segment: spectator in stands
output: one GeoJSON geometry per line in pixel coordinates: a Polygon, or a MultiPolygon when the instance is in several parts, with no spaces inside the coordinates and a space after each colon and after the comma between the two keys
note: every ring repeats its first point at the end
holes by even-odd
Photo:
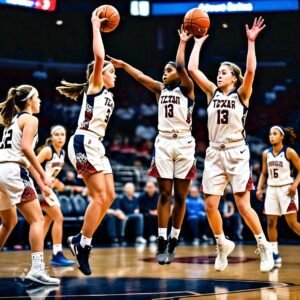
{"type": "Polygon", "coordinates": [[[124,186],[124,192],[119,199],[118,207],[125,216],[123,220],[124,223],[123,228],[125,229],[129,223],[133,223],[134,229],[133,235],[135,239],[136,243],[146,244],[146,240],[143,238],[144,226],[144,220],[143,216],[140,212],[138,198],[134,195],[135,191],[135,187],[133,183],[126,183],[124,186]]]}
{"type": "Polygon", "coordinates": [[[200,196],[199,191],[197,186],[193,185],[189,189],[189,194],[186,201],[186,218],[185,220],[187,227],[188,232],[191,236],[193,245],[199,245],[200,239],[201,238],[203,242],[208,240],[207,234],[209,227],[203,198],[200,196]],[[200,236],[200,230],[202,234],[200,238],[200,236]]]}
{"type": "Polygon", "coordinates": [[[140,138],[144,140],[153,140],[157,133],[157,131],[148,118],[146,118],[142,120],[142,121],[136,128],[135,133],[136,137],[140,138]]]}
{"type": "Polygon", "coordinates": [[[85,195],[87,194],[87,190],[83,183],[81,179],[77,178],[76,177],[74,172],[70,170],[68,171],[67,171],[65,176],[62,180],[62,181],[64,185],[64,189],[62,192],[71,196],[78,193],[85,195]]]}
{"type": "Polygon", "coordinates": [[[157,210],[158,198],[159,194],[157,190],[157,186],[153,180],[148,180],[146,183],[145,188],[145,192],[141,193],[138,199],[140,209],[140,213],[143,214],[144,218],[144,235],[151,243],[156,241],[157,223],[158,223],[157,214],[157,210]]]}
{"type": "Polygon", "coordinates": [[[239,241],[243,240],[242,232],[243,228],[241,217],[239,213],[236,210],[234,203],[233,195],[231,186],[229,185],[228,184],[224,191],[224,194],[221,201],[220,200],[219,208],[223,221],[224,229],[229,237],[230,238],[235,241],[239,241]]]}

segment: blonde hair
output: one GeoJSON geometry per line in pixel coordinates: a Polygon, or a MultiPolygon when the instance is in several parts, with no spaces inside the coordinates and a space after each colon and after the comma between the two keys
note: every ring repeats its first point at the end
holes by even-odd
{"type": "Polygon", "coordinates": [[[220,64],[222,66],[228,66],[231,72],[237,79],[236,87],[238,87],[242,85],[244,78],[242,75],[242,73],[241,68],[237,65],[231,62],[225,61],[220,64]]]}
{"type": "Polygon", "coordinates": [[[18,110],[21,111],[27,106],[27,101],[32,98],[34,94],[34,90],[36,90],[33,86],[24,84],[19,86],[10,88],[7,94],[6,100],[4,102],[0,103],[0,123],[6,127],[10,126],[12,120],[14,116],[17,112],[18,110]]]}
{"type": "MultiPolygon", "coordinates": [[[[94,61],[93,61],[87,65],[86,72],[86,82],[82,83],[71,83],[64,80],[61,81],[62,86],[60,86],[56,87],[56,90],[61,94],[65,96],[74,100],[78,100],[77,99],[88,87],[89,83],[89,79],[94,69],[94,61]]],[[[110,61],[105,60],[104,63],[103,67],[103,71],[107,70],[105,68],[108,64],[112,65],[110,61]]]]}

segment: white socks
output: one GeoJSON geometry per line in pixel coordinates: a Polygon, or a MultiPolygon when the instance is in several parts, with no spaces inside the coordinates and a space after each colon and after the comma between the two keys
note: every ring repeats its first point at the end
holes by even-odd
{"type": "Polygon", "coordinates": [[[35,252],[31,254],[32,258],[32,269],[37,270],[38,270],[42,269],[43,265],[43,252],[35,252]]]}
{"type": "Polygon", "coordinates": [[[257,235],[254,235],[258,245],[265,245],[267,242],[266,238],[264,233],[263,232],[257,235]]]}
{"type": "Polygon", "coordinates": [[[171,239],[174,238],[176,238],[178,240],[179,239],[180,229],[177,229],[173,227],[171,229],[171,234],[170,235],[171,239]]]}
{"type": "Polygon", "coordinates": [[[278,247],[278,242],[270,242],[271,246],[272,244],[273,253],[275,254],[279,254],[278,247]]]}
{"type": "Polygon", "coordinates": [[[167,228],[158,228],[158,236],[161,236],[165,239],[163,240],[167,240],[167,228]]]}
{"type": "Polygon", "coordinates": [[[224,244],[224,241],[225,243],[227,239],[226,238],[224,234],[224,232],[219,235],[215,235],[216,243],[219,245],[224,244]]]}
{"type": "Polygon", "coordinates": [[[62,244],[54,244],[53,247],[53,255],[57,255],[58,252],[62,252],[62,244]]]}
{"type": "Polygon", "coordinates": [[[82,235],[81,237],[80,244],[83,249],[85,246],[91,246],[92,238],[88,238],[82,235]]]}

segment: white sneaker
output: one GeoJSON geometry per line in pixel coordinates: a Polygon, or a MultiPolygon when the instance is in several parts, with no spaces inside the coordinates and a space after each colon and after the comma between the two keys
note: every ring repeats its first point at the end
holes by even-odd
{"type": "Polygon", "coordinates": [[[227,258],[230,253],[232,253],[235,247],[235,243],[233,241],[227,240],[226,241],[224,244],[217,244],[217,256],[215,262],[215,270],[218,271],[224,271],[228,264],[228,262],[227,258]]]}
{"type": "Polygon", "coordinates": [[[146,244],[147,242],[148,241],[141,236],[140,236],[136,238],[136,243],[142,244],[146,244]]]}
{"type": "Polygon", "coordinates": [[[45,269],[45,264],[43,263],[41,267],[41,269],[37,270],[31,269],[26,276],[26,279],[33,281],[40,284],[47,285],[59,285],[60,283],[60,279],[51,277],[48,275],[45,269]]]}
{"type": "Polygon", "coordinates": [[[263,272],[268,272],[272,270],[274,266],[274,262],[272,245],[268,242],[267,243],[258,245],[258,247],[256,251],[260,256],[261,261],[260,264],[260,271],[263,272]]]}

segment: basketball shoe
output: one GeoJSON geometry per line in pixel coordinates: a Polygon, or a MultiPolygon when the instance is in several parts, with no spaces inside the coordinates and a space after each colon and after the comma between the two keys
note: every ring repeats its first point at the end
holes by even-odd
{"type": "Polygon", "coordinates": [[[60,283],[60,279],[51,277],[48,275],[45,269],[45,265],[46,264],[42,263],[41,268],[36,270],[32,268],[31,269],[28,273],[27,272],[26,279],[44,285],[59,285],[60,283]]]}
{"type": "Polygon", "coordinates": [[[74,264],[75,262],[75,261],[67,259],[60,250],[56,255],[53,254],[51,262],[52,267],[53,266],[70,266],[74,264]]]}
{"type": "Polygon", "coordinates": [[[168,257],[167,253],[166,252],[167,247],[168,243],[167,239],[166,241],[162,236],[159,236],[157,239],[157,248],[156,259],[159,264],[162,265],[166,264],[168,257]]]}
{"type": "Polygon", "coordinates": [[[258,247],[256,251],[260,256],[261,261],[260,264],[260,271],[263,272],[268,272],[272,270],[274,266],[273,252],[272,245],[268,242],[264,243],[266,244],[262,244],[258,245],[258,247]]]}
{"type": "Polygon", "coordinates": [[[170,264],[174,259],[175,255],[175,249],[178,243],[178,239],[174,238],[169,238],[168,242],[167,251],[167,259],[166,264],[170,264]]]}
{"type": "Polygon", "coordinates": [[[67,239],[67,243],[72,253],[76,258],[76,262],[79,269],[84,275],[91,275],[91,270],[89,264],[89,256],[91,255],[91,251],[92,247],[87,245],[83,248],[80,244],[80,239],[78,243],[79,238],[76,236],[71,236],[67,239]]]}
{"type": "Polygon", "coordinates": [[[216,248],[217,252],[217,256],[215,260],[215,270],[218,271],[223,271],[228,266],[228,262],[227,258],[230,253],[232,253],[235,247],[235,243],[233,241],[226,239],[226,241],[222,244],[217,244],[216,248]]]}

